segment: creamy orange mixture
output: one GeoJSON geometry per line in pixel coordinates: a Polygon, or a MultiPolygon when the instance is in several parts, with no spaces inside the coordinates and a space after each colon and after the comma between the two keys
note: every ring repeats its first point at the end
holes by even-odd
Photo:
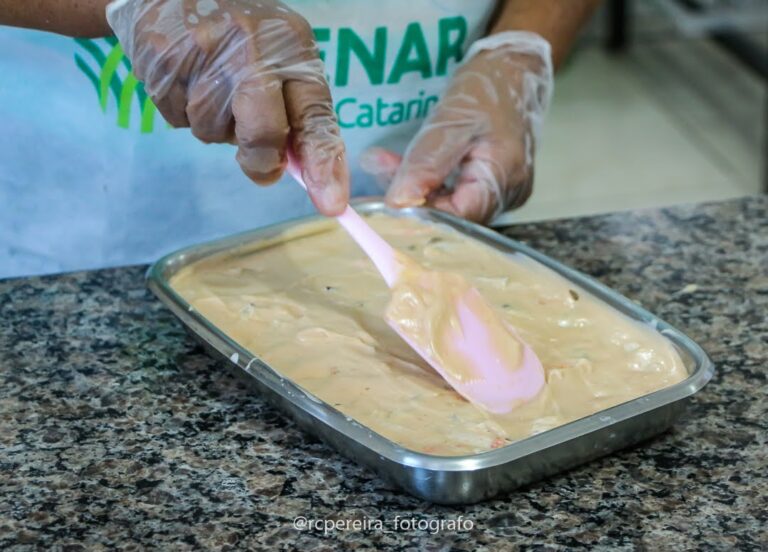
{"type": "Polygon", "coordinates": [[[418,347],[436,361],[449,376],[460,382],[471,380],[476,376],[473,360],[454,346],[460,331],[457,309],[458,304],[472,305],[472,312],[483,322],[495,350],[499,352],[504,364],[514,370],[519,366],[522,359],[522,346],[505,325],[502,319],[477,291],[465,277],[457,273],[426,270],[405,256],[400,256],[400,263],[403,267],[391,292],[391,298],[385,312],[386,319],[397,328],[418,347]]]}
{"type": "Polygon", "coordinates": [[[384,316],[391,293],[369,259],[333,220],[304,224],[266,248],[238,251],[200,261],[181,270],[172,280],[172,287],[205,317],[288,379],[370,429],[410,449],[440,455],[472,454],[495,448],[566,423],[679,382],[688,374],[673,346],[652,329],[627,318],[543,266],[521,255],[509,256],[442,226],[378,215],[367,219],[393,246],[429,269],[464,275],[533,348],[544,365],[547,384],[535,399],[504,415],[492,415],[474,406],[458,395],[387,325],[384,316]]]}

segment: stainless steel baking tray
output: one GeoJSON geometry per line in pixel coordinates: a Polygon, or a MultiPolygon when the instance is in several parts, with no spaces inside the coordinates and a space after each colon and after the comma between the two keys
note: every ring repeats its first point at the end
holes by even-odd
{"type": "Polygon", "coordinates": [[[631,318],[650,324],[676,347],[688,370],[689,378],[675,385],[491,451],[465,456],[436,456],[409,450],[369,430],[282,376],[227,336],[179,296],[168,284],[172,276],[185,266],[210,255],[241,250],[255,250],[282,240],[285,231],[320,217],[307,217],[184,249],[164,257],[151,266],[147,274],[148,286],[173,312],[196,338],[280,409],[294,418],[300,426],[313,433],[350,458],[367,466],[408,492],[431,502],[446,504],[461,504],[478,502],[641,441],[665,430],[683,413],[687,400],[710,380],[714,371],[711,361],[700,347],[685,335],[626,298],[593,279],[526,246],[485,228],[437,211],[427,209],[389,210],[382,202],[357,203],[357,210],[363,214],[384,212],[390,215],[446,224],[467,236],[487,244],[505,253],[519,253],[535,259],[631,318]]]}

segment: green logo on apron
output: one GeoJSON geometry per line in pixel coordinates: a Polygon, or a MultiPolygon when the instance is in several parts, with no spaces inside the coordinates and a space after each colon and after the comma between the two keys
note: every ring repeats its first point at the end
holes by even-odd
{"type": "MultiPolygon", "coordinates": [[[[410,73],[416,73],[422,82],[448,74],[449,63],[459,63],[462,59],[468,31],[467,20],[462,16],[441,18],[432,24],[436,26],[436,33],[426,33],[420,22],[409,22],[401,36],[393,35],[386,26],[377,27],[370,45],[351,28],[341,27],[337,32],[330,28],[313,28],[320,59],[326,61],[326,50],[336,52],[336,63],[327,77],[339,90],[349,85],[353,66],[361,68],[364,76],[361,80],[373,88],[384,85],[397,85],[410,73]],[[388,40],[399,40],[396,57],[387,60],[388,40]],[[426,37],[434,35],[436,43],[430,46],[426,37]]],[[[75,39],[84,55],[75,54],[75,63],[92,83],[96,91],[102,111],[106,114],[112,97],[117,108],[117,125],[125,130],[131,127],[132,109],[139,109],[139,128],[142,133],[153,132],[157,108],[131,70],[131,64],[115,37],[95,40],[75,39]]],[[[388,126],[426,117],[438,100],[436,95],[427,95],[420,89],[417,96],[390,98],[386,97],[370,98],[367,102],[358,97],[344,97],[336,103],[335,108],[342,128],[388,126]]]]}
{"type": "Polygon", "coordinates": [[[109,37],[104,39],[95,40],[85,39],[74,39],[91,60],[91,64],[79,54],[75,54],[75,63],[91,82],[95,88],[102,111],[106,113],[110,100],[110,94],[114,99],[117,109],[117,123],[120,128],[130,129],[132,108],[138,108],[140,115],[140,132],[149,134],[153,131],[157,109],[145,91],[142,83],[137,80],[131,70],[131,65],[116,38],[109,37]]]}

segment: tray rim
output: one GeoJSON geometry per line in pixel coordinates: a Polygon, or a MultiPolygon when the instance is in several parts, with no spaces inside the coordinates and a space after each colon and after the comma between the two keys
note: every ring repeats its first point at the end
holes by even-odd
{"type": "Polygon", "coordinates": [[[378,454],[381,460],[386,459],[407,467],[439,472],[468,472],[504,465],[676,402],[686,400],[701,390],[713,377],[715,370],[711,359],[697,343],[679,330],[642,307],[594,278],[503,234],[444,212],[422,207],[396,210],[388,207],[380,200],[354,201],[355,208],[363,215],[381,212],[396,217],[414,218],[426,222],[445,224],[506,254],[522,253],[556,272],[635,320],[651,325],[683,355],[687,355],[694,366],[688,377],[681,382],[498,448],[474,454],[455,456],[434,455],[408,449],[371,430],[313,395],[279,373],[229,337],[187,303],[170,285],[170,276],[195,261],[260,240],[267,240],[295,227],[314,222],[334,222],[319,215],[304,216],[185,247],[165,255],[151,265],[145,274],[148,287],[173,313],[187,327],[235,365],[320,422],[378,454]]]}

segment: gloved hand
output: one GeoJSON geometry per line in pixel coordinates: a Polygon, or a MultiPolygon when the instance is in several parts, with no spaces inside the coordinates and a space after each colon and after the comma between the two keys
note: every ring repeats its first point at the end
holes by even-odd
{"type": "Polygon", "coordinates": [[[380,148],[369,149],[361,158],[361,167],[384,181],[391,181],[387,196],[387,202],[396,207],[412,206],[425,204],[479,222],[487,222],[506,209],[523,204],[530,195],[533,181],[533,162],[536,139],[553,91],[553,73],[549,42],[538,35],[528,32],[511,31],[493,35],[473,43],[447,90],[408,147],[403,158],[380,148]],[[450,175],[456,177],[453,185],[445,184],[450,175]]]}
{"type": "Polygon", "coordinates": [[[237,159],[246,175],[258,183],[268,184],[279,179],[286,165],[286,151],[290,142],[301,164],[310,196],[318,209],[328,215],[339,214],[348,200],[349,176],[342,142],[329,90],[310,26],[302,17],[277,0],[115,0],[107,6],[107,18],[133,66],[133,70],[168,122],[175,127],[190,127],[195,136],[205,142],[229,142],[238,145],[237,159]]]}

